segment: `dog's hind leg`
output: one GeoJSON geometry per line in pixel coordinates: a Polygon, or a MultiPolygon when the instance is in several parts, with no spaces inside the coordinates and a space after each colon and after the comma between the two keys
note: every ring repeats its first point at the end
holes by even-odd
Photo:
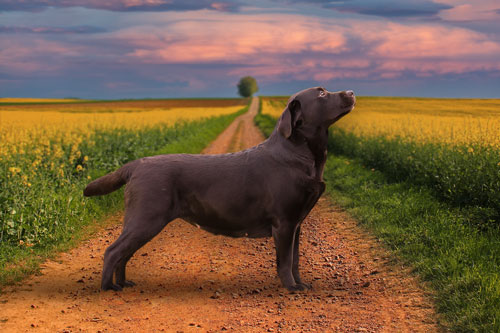
{"type": "Polygon", "coordinates": [[[104,260],[102,277],[101,282],[101,290],[113,290],[118,291],[122,290],[122,286],[113,283],[113,274],[115,267],[119,261],[122,254],[126,249],[126,244],[130,242],[131,234],[124,230],[117,240],[106,249],[104,256],[104,260]]]}
{"type": "Polygon", "coordinates": [[[115,269],[115,274],[116,284],[122,287],[131,287],[136,285],[133,281],[127,280],[126,279],[126,265],[127,263],[133,255],[134,254],[132,254],[118,262],[118,263],[115,269]]]}
{"type": "Polygon", "coordinates": [[[126,218],[126,222],[122,233],[116,241],[109,247],[105,250],[101,287],[102,290],[114,290],[119,291],[128,284],[125,278],[125,267],[128,260],[140,248],[148,242],[155,236],[173,219],[160,213],[154,214],[149,213],[144,216],[139,216],[131,218],[126,218]],[[113,273],[117,272],[116,279],[116,283],[113,283],[113,273]]]}

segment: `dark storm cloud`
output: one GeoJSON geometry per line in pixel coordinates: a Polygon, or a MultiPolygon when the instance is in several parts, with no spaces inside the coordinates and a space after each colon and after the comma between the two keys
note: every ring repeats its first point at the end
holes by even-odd
{"type": "Polygon", "coordinates": [[[0,0],[0,12],[5,11],[25,11],[38,12],[51,7],[56,8],[81,7],[92,9],[97,9],[122,12],[140,12],[142,11],[149,12],[199,10],[205,9],[221,11],[235,11],[239,9],[240,3],[237,1],[222,1],[200,0],[158,0],[154,1],[142,0],[106,0],[108,1],[94,0],[85,1],[83,0],[65,1],[55,0],[29,0],[25,1],[9,0],[0,0]]]}
{"type": "Polygon", "coordinates": [[[90,26],[61,27],[50,27],[46,26],[38,27],[30,27],[8,26],[0,26],[0,33],[24,33],[47,34],[90,34],[106,32],[106,29],[100,27],[90,26]]]}
{"type": "Polygon", "coordinates": [[[375,3],[366,3],[363,1],[353,1],[340,4],[341,3],[332,3],[325,5],[326,8],[330,8],[342,12],[347,12],[391,18],[400,17],[429,17],[437,15],[442,10],[453,8],[447,5],[424,1],[420,2],[406,2],[400,1],[396,2],[388,1],[383,1],[375,3]]]}
{"type": "Polygon", "coordinates": [[[452,6],[431,1],[401,0],[383,0],[379,1],[367,0],[349,0],[345,1],[339,0],[314,0],[310,1],[300,0],[291,0],[291,2],[297,3],[297,2],[321,4],[321,7],[335,10],[341,12],[353,13],[390,18],[419,17],[431,17],[437,15],[440,11],[453,8],[452,6]]]}

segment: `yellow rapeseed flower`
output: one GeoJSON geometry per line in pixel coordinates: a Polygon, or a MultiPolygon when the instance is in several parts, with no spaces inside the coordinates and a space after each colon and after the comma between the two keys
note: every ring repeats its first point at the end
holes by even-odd
{"type": "Polygon", "coordinates": [[[10,167],[9,170],[12,174],[15,174],[20,173],[21,169],[17,167],[10,167]]]}
{"type": "MultiPolygon", "coordinates": [[[[356,107],[349,114],[338,121],[335,126],[356,134],[366,136],[383,136],[389,138],[400,137],[409,140],[420,142],[439,142],[464,145],[477,144],[500,148],[500,99],[449,99],[415,98],[369,97],[358,97],[356,107]]],[[[263,98],[262,105],[262,112],[277,118],[283,111],[286,106],[287,98],[263,98]]]]}
{"type": "MultiPolygon", "coordinates": [[[[95,130],[109,130],[119,128],[135,130],[158,125],[172,125],[180,121],[189,121],[209,117],[231,114],[241,109],[241,105],[221,107],[162,107],[160,102],[151,106],[143,106],[136,102],[132,108],[125,102],[115,102],[98,105],[81,103],[73,104],[22,105],[10,106],[0,106],[0,157],[7,157],[16,154],[31,153],[38,156],[59,159],[64,156],[63,146],[70,145],[70,153],[68,161],[71,163],[81,156],[80,145],[83,141],[87,141],[95,130]],[[30,151],[26,150],[26,146],[30,146],[30,151]]],[[[92,145],[96,143],[88,141],[87,144],[92,145]]],[[[88,157],[84,157],[83,161],[88,161],[88,157]]]]}

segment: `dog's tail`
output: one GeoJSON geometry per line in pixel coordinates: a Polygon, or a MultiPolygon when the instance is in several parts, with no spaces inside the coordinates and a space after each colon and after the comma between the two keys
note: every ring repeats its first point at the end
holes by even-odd
{"type": "Polygon", "coordinates": [[[99,178],[91,182],[84,190],[83,194],[88,197],[91,196],[105,195],[117,190],[125,184],[130,178],[133,171],[136,167],[138,160],[125,164],[124,166],[117,170],[99,178]]]}

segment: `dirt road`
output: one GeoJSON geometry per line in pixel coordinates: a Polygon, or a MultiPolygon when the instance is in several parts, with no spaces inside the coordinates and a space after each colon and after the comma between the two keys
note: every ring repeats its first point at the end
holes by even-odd
{"type": "MultiPolygon", "coordinates": [[[[50,261],[43,265],[42,275],[26,279],[21,285],[6,288],[0,296],[0,332],[151,332],[155,331],[178,332],[232,331],[279,332],[301,331],[364,332],[437,332],[436,318],[429,296],[425,294],[405,268],[389,263],[388,255],[374,239],[359,228],[348,215],[323,197],[304,222],[301,240],[301,268],[304,281],[313,283],[313,290],[292,295],[281,287],[276,273],[274,249],[271,239],[234,239],[212,235],[179,220],[172,223],[133,257],[127,267],[127,277],[137,283],[136,287],[126,289],[122,292],[103,292],[99,290],[104,249],[117,238],[121,230],[121,216],[115,216],[116,225],[105,230],[68,253],[64,253],[55,261],[50,261]]],[[[237,118],[219,138],[206,149],[204,153],[219,153],[244,149],[264,140],[251,121],[258,108],[255,98],[249,112],[237,118]]]]}

